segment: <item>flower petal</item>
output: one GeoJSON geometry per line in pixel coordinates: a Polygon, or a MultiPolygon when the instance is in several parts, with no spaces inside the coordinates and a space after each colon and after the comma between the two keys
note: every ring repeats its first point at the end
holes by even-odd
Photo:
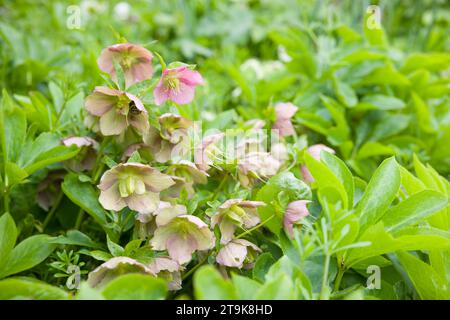
{"type": "Polygon", "coordinates": [[[125,116],[118,113],[115,109],[111,109],[103,115],[100,119],[100,130],[104,136],[114,135],[118,135],[122,133],[126,129],[127,125],[126,118],[125,116]]]}
{"type": "Polygon", "coordinates": [[[107,210],[111,210],[118,211],[124,208],[126,205],[125,201],[121,198],[118,187],[118,183],[116,181],[110,188],[103,190],[100,192],[99,201],[102,206],[107,210]]]}
{"type": "Polygon", "coordinates": [[[157,208],[159,204],[159,193],[147,192],[140,195],[134,194],[124,199],[128,207],[133,210],[145,214],[154,212],[157,208]]]}

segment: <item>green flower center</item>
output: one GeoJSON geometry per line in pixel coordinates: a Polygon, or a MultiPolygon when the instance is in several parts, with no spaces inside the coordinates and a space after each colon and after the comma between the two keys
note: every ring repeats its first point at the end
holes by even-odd
{"type": "Polygon", "coordinates": [[[141,178],[132,175],[128,175],[120,179],[119,184],[119,188],[120,196],[123,198],[131,196],[135,194],[139,195],[144,194],[146,190],[145,185],[141,178]]]}
{"type": "Polygon", "coordinates": [[[180,81],[179,80],[175,75],[168,74],[165,78],[164,81],[164,87],[171,90],[178,90],[179,88],[180,81]]]}

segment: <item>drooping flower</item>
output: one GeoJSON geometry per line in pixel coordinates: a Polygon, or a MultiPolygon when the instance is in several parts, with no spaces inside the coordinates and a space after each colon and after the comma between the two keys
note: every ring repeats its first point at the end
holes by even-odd
{"type": "Polygon", "coordinates": [[[167,280],[168,284],[169,290],[173,290],[173,291],[181,289],[182,280],[180,272],[183,268],[175,261],[167,257],[155,257],[152,261],[148,266],[157,276],[167,280]]]}
{"type": "Polygon", "coordinates": [[[294,236],[293,229],[293,225],[297,223],[302,219],[309,215],[309,212],[306,205],[312,201],[306,200],[297,200],[289,203],[285,211],[283,220],[283,224],[284,228],[288,234],[292,237],[294,236]]]}
{"type": "Polygon", "coordinates": [[[245,261],[249,263],[253,261],[255,256],[257,252],[261,252],[260,248],[248,241],[243,239],[233,239],[220,249],[218,254],[216,258],[217,263],[229,267],[233,267],[242,268],[245,261]]]}
{"type": "Polygon", "coordinates": [[[151,167],[142,163],[128,163],[117,165],[104,173],[98,186],[101,191],[99,201],[105,209],[118,211],[127,206],[131,209],[143,214],[152,212],[158,208],[159,202],[159,192],[171,186],[174,182],[170,176],[163,174],[151,167]]]}
{"type": "Polygon", "coordinates": [[[242,186],[247,188],[254,184],[258,180],[271,177],[275,175],[281,167],[282,163],[271,154],[267,152],[251,152],[244,157],[238,161],[238,174],[239,180],[242,186]]]}
{"type": "Polygon", "coordinates": [[[160,128],[160,133],[162,138],[168,141],[173,144],[179,143],[183,137],[187,135],[187,129],[192,126],[192,121],[189,120],[179,115],[174,114],[170,113],[165,113],[159,117],[160,128]]]}
{"type": "Polygon", "coordinates": [[[171,259],[173,259],[181,265],[190,261],[194,252],[198,250],[206,250],[211,249],[214,245],[215,239],[213,234],[209,229],[208,225],[199,218],[191,215],[182,214],[169,219],[157,228],[153,237],[150,242],[151,245],[154,250],[167,250],[171,259]]]}
{"type": "Polygon", "coordinates": [[[240,199],[229,199],[219,206],[216,213],[211,218],[211,227],[218,225],[221,232],[221,243],[225,244],[232,240],[235,231],[237,227],[251,228],[255,226],[260,222],[260,218],[257,212],[257,207],[265,206],[265,203],[260,201],[248,201],[240,199]]]}
{"type": "Polygon", "coordinates": [[[61,183],[63,182],[66,172],[62,170],[52,171],[48,175],[44,180],[40,182],[37,188],[37,202],[40,207],[46,211],[55,204],[57,198],[61,191],[61,183]]]}
{"type": "MultiPolygon", "coordinates": [[[[307,152],[315,159],[319,161],[320,161],[320,154],[322,150],[330,153],[335,154],[334,150],[322,144],[311,145],[307,150],[307,152]]],[[[306,165],[302,165],[301,167],[301,171],[304,181],[310,183],[314,182],[314,179],[306,165]]]]}
{"type": "Polygon", "coordinates": [[[134,259],[127,257],[122,256],[120,257],[115,257],[105,262],[94,270],[88,274],[88,284],[93,288],[100,288],[104,286],[109,282],[119,276],[124,274],[131,273],[138,273],[147,274],[156,277],[156,275],[153,269],[141,263],[134,259]]]}
{"type": "Polygon", "coordinates": [[[188,132],[189,127],[193,124],[191,121],[175,114],[166,113],[159,117],[160,131],[153,127],[150,127],[146,134],[143,137],[145,147],[151,148],[154,159],[158,162],[163,163],[176,158],[182,158],[189,153],[190,147],[190,142],[188,132]]]}
{"type": "Polygon", "coordinates": [[[170,100],[181,105],[188,104],[193,100],[195,92],[195,87],[204,83],[203,79],[199,72],[192,70],[187,66],[179,66],[181,67],[169,68],[164,69],[162,76],[154,90],[154,96],[156,105],[160,105],[167,100],[170,100]]]}
{"type": "Polygon", "coordinates": [[[291,119],[297,111],[299,107],[297,107],[291,103],[279,103],[275,106],[276,116],[276,120],[271,129],[275,129],[279,130],[279,135],[284,137],[285,136],[289,136],[295,134],[295,130],[291,122],[291,119]]]}
{"type": "Polygon", "coordinates": [[[114,61],[120,65],[124,73],[126,88],[138,82],[152,78],[153,68],[151,63],[153,56],[150,51],[139,45],[128,43],[120,43],[108,47],[102,50],[101,54],[97,61],[99,68],[110,75],[114,81],[117,81],[116,71],[114,65],[114,61]]]}
{"type": "Polygon", "coordinates": [[[65,161],[71,170],[76,171],[90,170],[93,168],[96,159],[95,154],[99,146],[97,142],[93,139],[89,137],[80,137],[72,136],[62,140],[62,143],[66,146],[76,145],[78,147],[82,149],[75,158],[65,161]]]}
{"type": "Polygon", "coordinates": [[[194,159],[196,165],[200,169],[206,172],[214,162],[213,160],[214,156],[220,152],[216,146],[216,142],[217,144],[224,136],[223,133],[214,134],[204,137],[202,141],[200,146],[195,150],[194,159]]]}
{"type": "Polygon", "coordinates": [[[106,136],[122,134],[127,128],[129,124],[136,129],[136,131],[142,135],[148,131],[149,125],[147,112],[141,101],[135,96],[129,93],[105,87],[96,87],[93,93],[86,98],[85,103],[85,108],[91,115],[100,117],[99,126],[101,133],[106,136]]]}

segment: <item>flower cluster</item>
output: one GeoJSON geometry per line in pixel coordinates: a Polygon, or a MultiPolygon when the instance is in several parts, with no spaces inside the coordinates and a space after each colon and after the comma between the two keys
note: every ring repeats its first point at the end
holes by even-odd
{"type": "MultiPolygon", "coordinates": [[[[291,120],[298,108],[289,102],[276,104],[276,119],[271,127],[277,140],[268,150],[264,148],[265,138],[255,133],[267,126],[265,121],[258,119],[248,121],[245,125],[250,129],[243,133],[230,135],[236,142],[230,147],[228,133],[217,132],[199,137],[193,122],[177,113],[179,106],[192,103],[196,86],[204,84],[203,78],[193,66],[178,62],[166,65],[160,56],[139,45],[127,43],[121,43],[106,48],[102,51],[98,61],[99,68],[112,78],[110,86],[99,86],[84,100],[87,113],[86,124],[101,137],[101,144],[89,137],[69,137],[62,142],[66,145],[74,144],[85,149],[83,167],[77,171],[90,170],[101,173],[101,168],[92,156],[91,152],[120,159],[121,163],[105,162],[110,167],[98,178],[99,203],[113,215],[131,211],[135,217],[133,239],[141,239],[153,253],[148,260],[119,255],[107,260],[89,275],[90,286],[102,286],[117,275],[129,272],[138,272],[167,279],[172,290],[181,289],[181,273],[195,257],[212,257],[221,266],[233,268],[251,268],[257,256],[262,250],[248,238],[249,233],[263,226],[257,209],[266,206],[266,202],[246,200],[242,197],[218,198],[212,193],[205,197],[200,207],[197,186],[220,180],[220,187],[228,183],[236,188],[242,187],[248,195],[252,188],[280,172],[289,159],[289,153],[283,139],[296,134],[291,120]],[[159,58],[162,69],[160,77],[151,83],[154,72],[152,62],[155,55],[159,58]],[[145,94],[153,90],[152,103],[145,94]],[[205,210],[207,203],[212,208],[205,210]]],[[[296,199],[285,207],[283,225],[287,233],[293,237],[293,226],[308,215],[307,200],[296,199]]],[[[306,181],[313,181],[305,167],[302,171],[306,181]]],[[[310,149],[309,153],[316,154],[315,149],[310,149]]]]}

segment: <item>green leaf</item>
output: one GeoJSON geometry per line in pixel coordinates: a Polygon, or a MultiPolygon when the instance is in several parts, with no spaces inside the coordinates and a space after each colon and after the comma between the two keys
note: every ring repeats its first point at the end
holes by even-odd
{"type": "Polygon", "coordinates": [[[237,299],[242,300],[251,300],[255,299],[256,294],[261,287],[261,284],[258,282],[249,278],[232,273],[232,281],[236,291],[237,295],[237,299]]]}
{"type": "Polygon", "coordinates": [[[64,94],[62,90],[52,81],[50,81],[49,86],[48,85],[49,89],[53,102],[54,107],[55,105],[55,109],[57,112],[61,112],[60,111],[63,106],[64,102],[64,94]]]}
{"type": "Polygon", "coordinates": [[[447,197],[435,191],[425,190],[411,196],[397,205],[387,210],[382,219],[387,231],[395,231],[407,226],[417,223],[447,206],[448,202],[447,197]]]}
{"type": "Polygon", "coordinates": [[[277,199],[277,197],[280,192],[284,192],[287,196],[289,201],[292,201],[302,199],[309,199],[311,196],[311,192],[308,186],[302,181],[298,179],[290,172],[283,172],[269,179],[265,185],[259,190],[256,196],[256,200],[263,201],[268,205],[258,208],[258,211],[263,221],[274,215],[276,216],[268,221],[265,226],[274,233],[277,234],[282,230],[282,225],[283,213],[275,209],[271,202],[277,199]]]}
{"type": "Polygon", "coordinates": [[[348,203],[350,208],[353,207],[354,189],[354,181],[353,176],[351,172],[345,164],[344,162],[334,155],[328,152],[321,152],[320,157],[321,161],[325,163],[331,170],[334,174],[340,181],[344,187],[346,191],[348,198],[348,203]]]}
{"type": "Polygon", "coordinates": [[[2,147],[3,157],[4,161],[16,162],[21,153],[23,144],[24,144],[26,136],[27,125],[25,112],[21,108],[17,107],[8,94],[6,90],[3,90],[2,102],[0,105],[0,143],[2,147]]]}
{"type": "Polygon", "coordinates": [[[103,245],[99,243],[93,241],[90,237],[83,233],[77,230],[68,230],[66,236],[60,236],[51,241],[53,243],[58,244],[73,245],[80,246],[97,249],[103,248],[103,245]]]}
{"type": "Polygon", "coordinates": [[[6,162],[5,167],[6,174],[8,178],[8,185],[10,186],[21,183],[24,179],[28,177],[28,173],[17,165],[17,164],[10,162],[6,162]]]}
{"type": "Polygon", "coordinates": [[[421,260],[410,254],[405,252],[399,252],[398,257],[421,299],[430,300],[450,300],[450,294],[447,281],[443,278],[429,265],[421,260]]]}
{"type": "Polygon", "coordinates": [[[80,150],[77,146],[73,145],[68,147],[66,146],[58,146],[50,150],[39,155],[32,164],[24,168],[29,175],[52,164],[70,159],[77,155],[80,150]]]}
{"type": "Polygon", "coordinates": [[[2,270],[2,267],[7,259],[10,253],[13,249],[17,238],[17,231],[15,223],[13,219],[9,213],[4,213],[0,218],[0,270],[2,270]]]}
{"type": "Polygon", "coordinates": [[[336,79],[333,83],[334,85],[334,89],[338,98],[340,102],[346,106],[351,108],[355,106],[357,104],[358,100],[356,95],[354,91],[351,86],[344,82],[337,80],[336,79]]]}
{"type": "Polygon", "coordinates": [[[63,290],[59,288],[37,280],[32,278],[20,277],[15,278],[11,278],[0,281],[0,300],[15,299],[49,300],[64,300],[69,299],[69,294],[63,290]]]}
{"type": "Polygon", "coordinates": [[[279,274],[278,277],[267,282],[261,287],[256,296],[256,299],[261,300],[292,300],[296,299],[295,289],[291,280],[286,274],[279,274]]]}
{"type": "Polygon", "coordinates": [[[102,293],[105,298],[111,300],[163,300],[167,296],[168,288],[166,282],[162,279],[147,275],[137,274],[125,274],[109,282],[103,290],[102,293]]]}
{"type": "Polygon", "coordinates": [[[112,241],[111,240],[107,234],[107,245],[110,252],[114,257],[123,256],[124,254],[124,248],[117,244],[112,241]]]}
{"type": "Polygon", "coordinates": [[[367,95],[363,98],[357,108],[367,109],[386,110],[397,110],[405,108],[406,105],[404,101],[395,97],[378,94],[372,95],[367,95]]]}
{"type": "Polygon", "coordinates": [[[433,133],[437,130],[437,126],[436,121],[433,116],[429,108],[420,96],[416,93],[412,91],[411,95],[414,107],[417,115],[417,119],[419,126],[424,132],[429,133],[433,133]]]}
{"type": "Polygon", "coordinates": [[[356,215],[359,215],[361,220],[360,225],[362,231],[368,227],[376,223],[380,220],[398,192],[400,185],[400,176],[399,169],[394,157],[384,160],[374,173],[363,195],[356,208],[356,215]]]}
{"type": "Polygon", "coordinates": [[[32,268],[47,258],[56,247],[56,244],[50,243],[54,238],[47,235],[35,235],[26,239],[20,243],[12,250],[3,267],[0,271],[0,278],[32,268]]]}
{"type": "Polygon", "coordinates": [[[265,282],[265,276],[272,265],[275,263],[275,259],[273,257],[269,252],[265,252],[258,256],[253,269],[253,279],[255,279],[261,282],[265,282]]]}
{"type": "Polygon", "coordinates": [[[219,272],[212,266],[202,266],[194,275],[194,292],[196,299],[203,300],[230,300],[237,299],[237,295],[231,282],[223,279],[219,272]]]}
{"type": "Polygon", "coordinates": [[[64,181],[62,184],[62,189],[63,191],[69,199],[80,207],[91,216],[98,223],[106,230],[108,230],[107,226],[106,212],[101,206],[98,201],[98,194],[89,182],[81,182],[76,174],[72,173],[65,176],[64,181]]]}
{"type": "Polygon", "coordinates": [[[382,143],[369,141],[363,145],[362,145],[357,154],[356,159],[360,160],[376,156],[394,155],[396,151],[392,148],[383,144],[382,143]]]}
{"type": "MultiPolygon", "coordinates": [[[[305,153],[305,159],[306,165],[309,170],[314,178],[319,190],[326,190],[325,193],[329,195],[330,191],[328,190],[332,189],[336,190],[342,202],[344,208],[349,208],[349,197],[343,184],[339,179],[328,166],[324,163],[313,158],[309,153],[305,153]]],[[[321,152],[321,155],[325,153],[326,152],[321,152]]]]}

